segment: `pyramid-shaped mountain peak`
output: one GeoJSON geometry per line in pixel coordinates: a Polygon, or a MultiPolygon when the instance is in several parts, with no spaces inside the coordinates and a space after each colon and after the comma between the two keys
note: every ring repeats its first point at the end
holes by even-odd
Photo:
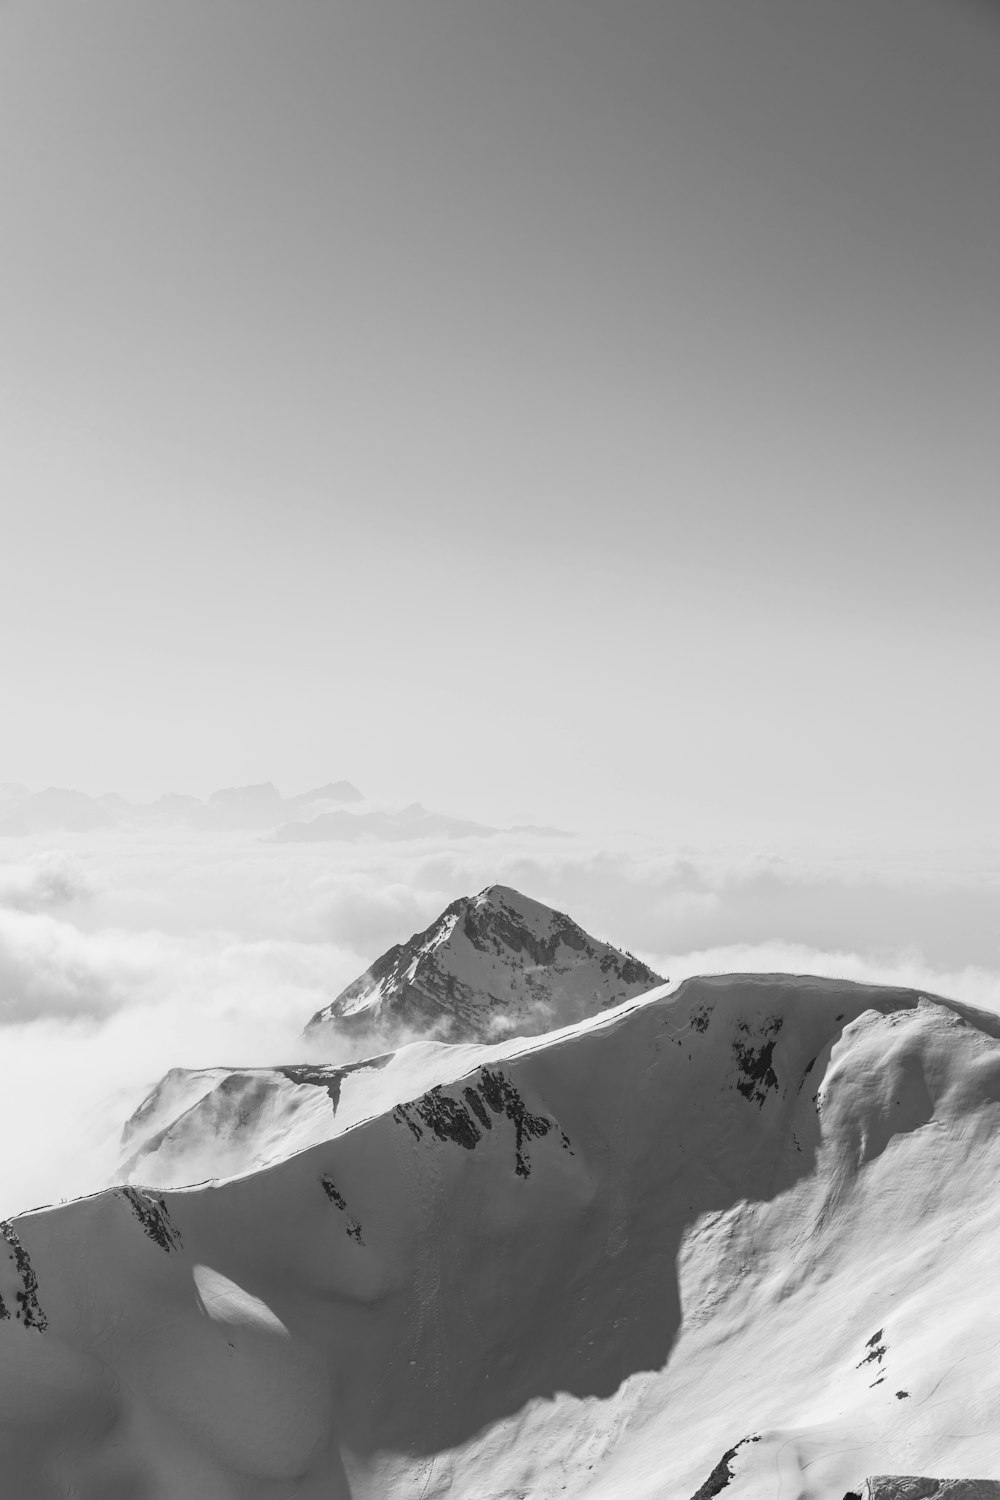
{"type": "Polygon", "coordinates": [[[567,916],[507,886],[494,883],[475,895],[455,899],[428,928],[389,950],[308,1023],[307,1034],[332,1026],[390,1041],[395,1030],[414,1028],[448,1041],[491,1041],[510,1034],[535,1035],[582,1019],[664,983],[662,977],[629,954],[590,936],[567,916]]]}

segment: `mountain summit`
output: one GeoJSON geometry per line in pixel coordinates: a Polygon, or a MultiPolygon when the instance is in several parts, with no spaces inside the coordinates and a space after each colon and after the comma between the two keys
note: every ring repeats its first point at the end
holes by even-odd
{"type": "Polygon", "coordinates": [[[632,956],[590,936],[570,918],[504,885],[491,885],[475,896],[456,899],[428,929],[393,947],[307,1024],[306,1035],[313,1035],[331,1023],[348,1032],[377,1032],[396,1026],[418,1029],[449,1041],[494,1041],[508,1034],[534,1035],[577,1021],[662,984],[665,980],[632,956]]]}
{"type": "Polygon", "coordinates": [[[308,1024],[306,1035],[322,1044],[328,1027],[348,1053],[367,1053],[367,1060],[260,1068],[174,1069],[163,1078],[125,1126],[121,1179],[172,1188],[204,1178],[233,1176],[273,1162],[341,1133],[372,1113],[448,1080],[457,1065],[451,1043],[462,1043],[466,1065],[486,1061],[508,1035],[532,1035],[587,1018],[661,985],[661,978],[631,956],[590,937],[568,917],[501,885],[452,903],[429,929],[392,948],[308,1024]]]}

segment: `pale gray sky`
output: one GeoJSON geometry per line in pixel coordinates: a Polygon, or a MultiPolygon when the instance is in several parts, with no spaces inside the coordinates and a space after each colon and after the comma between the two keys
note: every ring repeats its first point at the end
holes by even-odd
{"type": "Polygon", "coordinates": [[[968,0],[621,0],[356,0],[170,0],[8,0],[0,6],[0,630],[0,778],[147,794],[274,778],[288,791],[344,774],[378,797],[415,797],[480,816],[641,822],[660,829],[812,826],[953,839],[1000,836],[997,559],[1000,534],[1000,11],[968,0]]]}

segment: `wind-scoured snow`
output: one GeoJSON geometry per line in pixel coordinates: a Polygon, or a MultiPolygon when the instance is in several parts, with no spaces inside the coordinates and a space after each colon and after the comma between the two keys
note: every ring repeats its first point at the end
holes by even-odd
{"type": "Polygon", "coordinates": [[[551,1036],[509,1042],[507,1051],[276,1165],[213,1187],[163,1192],[127,1188],[19,1217],[5,1228],[10,1256],[0,1266],[0,1466],[7,1492],[25,1500],[69,1494],[88,1500],[147,1493],[161,1500],[377,1500],[557,1500],[687,1500],[718,1481],[728,1500],[860,1495],[867,1475],[1000,1476],[1000,1317],[992,1293],[1000,1219],[1000,1022],[919,993],[784,976],[728,976],[652,993],[551,1036]]]}

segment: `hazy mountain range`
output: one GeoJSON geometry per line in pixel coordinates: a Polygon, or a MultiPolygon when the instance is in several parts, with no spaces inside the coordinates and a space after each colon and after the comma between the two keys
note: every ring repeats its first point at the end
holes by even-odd
{"type": "Polygon", "coordinates": [[[337,781],[285,799],[271,782],[217,790],[205,800],[172,792],[150,802],[133,802],[112,791],[97,798],[72,789],[52,788],[32,793],[25,788],[8,784],[0,788],[0,834],[11,836],[53,831],[87,831],[119,825],[185,825],[207,829],[274,829],[293,819],[317,817],[334,808],[365,801],[362,793],[348,781],[337,781]]]}
{"type": "Polygon", "coordinates": [[[50,832],[83,832],[120,827],[154,828],[175,826],[206,830],[257,830],[283,843],[378,840],[399,841],[429,837],[459,838],[494,835],[504,831],[541,835],[558,835],[561,830],[523,825],[509,831],[427,810],[417,802],[394,812],[370,807],[360,789],[343,779],[285,798],[271,782],[216,790],[206,800],[170,792],[150,802],[129,801],[115,791],[96,797],[72,789],[52,788],[34,792],[16,783],[0,784],[0,837],[21,837],[50,832]]]}

